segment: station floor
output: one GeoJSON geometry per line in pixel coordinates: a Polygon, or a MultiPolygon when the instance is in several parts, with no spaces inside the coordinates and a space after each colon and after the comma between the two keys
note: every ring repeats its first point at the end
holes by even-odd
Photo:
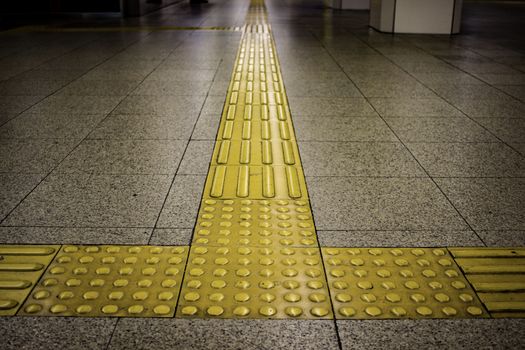
{"type": "MultiPolygon", "coordinates": [[[[195,7],[183,2],[140,18],[94,17],[22,22],[0,33],[0,265],[16,251],[22,258],[46,251],[58,254],[43,276],[36,291],[73,255],[83,263],[77,250],[95,256],[101,249],[118,257],[119,251],[149,250],[151,261],[168,245],[181,271],[172,284],[182,288],[175,317],[159,317],[168,312],[162,307],[144,317],[102,317],[115,311],[109,305],[93,317],[75,317],[90,312],[91,306],[80,306],[68,317],[30,316],[43,310],[29,302],[48,292],[26,294],[17,315],[0,317],[0,349],[384,349],[388,348],[511,349],[525,348],[525,268],[525,142],[525,48],[523,28],[524,2],[465,2],[463,34],[454,36],[390,35],[369,30],[367,11],[334,11],[315,1],[213,0],[195,7]],[[258,250],[260,265],[271,265],[274,250],[284,264],[287,254],[310,256],[301,267],[312,279],[318,270],[330,286],[326,293],[311,293],[302,308],[287,307],[276,319],[263,319],[282,311],[263,306],[257,313],[241,307],[202,306],[185,281],[204,273],[197,265],[210,266],[196,255],[213,251],[216,266],[230,262],[219,254],[236,249],[235,259],[258,250]],[[403,264],[430,264],[417,256],[434,254],[439,268],[453,265],[469,290],[476,289],[475,303],[457,318],[455,308],[445,307],[438,318],[436,308],[419,307],[406,318],[402,308],[393,308],[390,317],[383,317],[373,306],[352,320],[357,308],[336,308],[347,294],[334,294],[344,272],[367,275],[371,270],[331,268],[340,264],[365,265],[379,255],[410,258],[394,260],[391,270],[404,275],[403,264]],[[267,204],[286,229],[289,207],[296,211],[303,238],[281,229],[279,240],[242,241],[243,228],[238,228],[238,245],[212,235],[224,232],[239,209],[240,227],[256,208],[262,211],[267,204]],[[270,114],[269,130],[280,135],[281,153],[270,167],[259,149],[258,165],[243,165],[243,147],[265,147],[264,106],[270,114]],[[481,270],[509,277],[504,287],[475,282],[481,270]],[[254,80],[271,101],[241,102],[251,117],[236,99],[249,95],[254,80]],[[498,291],[510,298],[498,318],[498,304],[477,300],[498,291]],[[224,145],[241,153],[238,160],[220,165],[224,145]],[[218,207],[223,210],[221,230],[207,230],[218,207]],[[488,256],[490,262],[507,257],[504,267],[475,265],[488,256]],[[243,134],[247,128],[261,131],[262,140],[251,141],[243,134]],[[323,267],[316,271],[307,267],[322,251],[323,267]],[[306,308],[314,299],[327,307],[306,308]],[[254,190],[253,182],[261,180],[263,190],[254,190]],[[262,75],[250,79],[250,68],[262,75]]],[[[128,307],[126,316],[136,316],[143,309],[128,307]]],[[[259,288],[273,288],[273,281],[262,280],[259,288]]],[[[417,303],[429,295],[413,294],[409,297],[417,303]]],[[[366,303],[374,295],[352,294],[366,303]]],[[[296,269],[281,270],[292,281],[296,269]]],[[[276,271],[262,268],[260,276],[270,276],[276,271]]],[[[287,293],[286,301],[307,295],[287,293]]],[[[0,294],[16,286],[0,284],[0,294]]],[[[215,269],[211,280],[227,270],[215,269]]],[[[9,302],[2,302],[0,312],[9,308],[9,302]]],[[[372,270],[381,277],[389,271],[372,270]]],[[[359,288],[368,289],[367,282],[358,283],[359,288]]],[[[93,287],[104,279],[90,280],[93,287]]],[[[405,282],[408,289],[417,283],[405,282]]],[[[95,274],[104,275],[103,266],[95,274]]]]}

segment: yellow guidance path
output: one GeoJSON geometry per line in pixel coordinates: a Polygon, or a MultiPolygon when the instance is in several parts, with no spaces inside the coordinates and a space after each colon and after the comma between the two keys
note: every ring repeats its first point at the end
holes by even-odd
{"type": "Polygon", "coordinates": [[[321,248],[318,243],[307,190],[278,59],[263,1],[252,0],[231,79],[195,229],[191,247],[149,246],[54,246],[0,245],[0,315],[142,317],[258,318],[345,319],[520,317],[525,316],[525,248],[321,248]]]}

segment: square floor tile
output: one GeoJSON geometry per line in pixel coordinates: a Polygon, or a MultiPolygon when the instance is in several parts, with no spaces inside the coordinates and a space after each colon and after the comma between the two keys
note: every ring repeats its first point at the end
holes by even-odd
{"type": "Polygon", "coordinates": [[[483,246],[483,241],[471,230],[462,231],[446,230],[440,231],[317,231],[319,242],[322,247],[436,247],[459,246],[483,246]]]}
{"type": "Polygon", "coordinates": [[[9,226],[60,226],[83,227],[153,227],[158,216],[163,202],[167,194],[172,176],[162,175],[98,175],[76,174],[53,174],[46,178],[2,223],[9,226]]]}
{"type": "Polygon", "coordinates": [[[174,114],[170,116],[140,115],[125,115],[113,114],[104,119],[88,136],[89,139],[123,139],[146,140],[187,140],[190,136],[197,117],[189,117],[183,114],[174,114]]]}
{"type": "Polygon", "coordinates": [[[504,178],[439,178],[435,180],[439,186],[455,207],[476,231],[481,230],[525,230],[525,189],[525,179],[521,178],[506,179],[504,178]]]}
{"type": "Polygon", "coordinates": [[[83,138],[104,118],[103,114],[58,113],[53,113],[49,112],[36,114],[32,113],[24,113],[0,127],[0,138],[35,138],[50,139],[54,138],[77,139],[79,140],[83,138]]]}
{"type": "Polygon", "coordinates": [[[384,142],[299,142],[299,148],[306,176],[391,176],[402,177],[427,176],[406,149],[401,143],[384,142]]]}
{"type": "Polygon", "coordinates": [[[525,340],[522,330],[525,325],[525,321],[504,319],[500,320],[490,319],[481,319],[471,320],[464,319],[460,320],[399,320],[361,321],[345,320],[337,321],[338,329],[343,349],[380,349],[391,348],[402,349],[419,347],[437,349],[445,349],[517,348],[521,347],[525,340]]]}
{"type": "Polygon", "coordinates": [[[297,139],[301,141],[398,141],[397,137],[395,136],[384,121],[378,117],[327,117],[319,118],[311,116],[295,116],[293,123],[297,139]]]}
{"type": "Polygon", "coordinates": [[[211,141],[190,141],[186,150],[183,158],[177,173],[179,174],[196,175],[206,175],[208,172],[213,151],[215,142],[211,141]]]}
{"type": "Polygon", "coordinates": [[[525,114],[525,103],[514,100],[496,100],[478,99],[464,98],[453,102],[454,105],[463,112],[473,118],[479,117],[494,118],[522,118],[525,114]]]}
{"type": "Polygon", "coordinates": [[[4,227],[0,226],[0,242],[14,244],[112,244],[124,244],[143,245],[148,244],[148,240],[152,233],[152,228],[98,228],[54,227],[4,227]]]}
{"type": "Polygon", "coordinates": [[[138,95],[136,96],[129,96],[121,102],[114,112],[114,114],[154,115],[168,117],[174,114],[180,115],[184,114],[188,116],[188,118],[194,118],[198,115],[204,101],[204,96],[147,96],[138,95]]]}
{"type": "Polygon", "coordinates": [[[409,117],[391,118],[390,117],[385,120],[403,142],[499,142],[499,140],[482,127],[475,122],[467,118],[452,118],[430,117],[413,118],[409,117]]]}
{"type": "Polygon", "coordinates": [[[118,174],[175,174],[183,154],[187,142],[180,140],[84,140],[62,163],[56,172],[75,173],[118,174]]]}
{"type": "Polygon", "coordinates": [[[313,320],[271,320],[251,320],[157,319],[151,318],[147,319],[121,319],[110,343],[109,349],[175,349],[189,349],[193,348],[204,349],[264,349],[287,348],[338,350],[337,336],[334,321],[313,320]]]}
{"type": "Polygon", "coordinates": [[[466,224],[431,180],[422,178],[363,178],[341,177],[306,177],[317,230],[464,230],[468,229],[466,224]]]}
{"type": "Polygon", "coordinates": [[[77,140],[65,139],[14,139],[0,138],[0,172],[36,173],[45,174],[51,170],[62,161],[75,146],[78,142],[77,140]]]}
{"type": "Polygon", "coordinates": [[[22,201],[25,196],[31,192],[34,187],[41,181],[43,175],[31,174],[5,173],[0,173],[0,221],[4,219],[10,211],[16,207],[20,201],[22,201]]]}
{"type": "Polygon", "coordinates": [[[87,349],[94,350],[101,350],[106,349],[117,321],[116,319],[106,318],[57,318],[51,317],[47,318],[23,317],[4,317],[0,319],[0,329],[4,330],[2,340],[2,347],[7,350],[37,349],[46,350],[50,350],[61,348],[75,350],[87,349]]]}
{"type": "Polygon", "coordinates": [[[525,159],[519,154],[503,143],[407,143],[406,145],[419,162],[431,176],[436,177],[519,177],[525,175],[525,159]]]}
{"type": "Polygon", "coordinates": [[[107,114],[116,107],[118,103],[122,100],[123,96],[73,96],[62,94],[56,94],[46,98],[29,109],[30,113],[73,113],[96,114],[107,114]]]}
{"type": "Polygon", "coordinates": [[[362,95],[352,82],[347,79],[343,80],[333,81],[302,80],[287,81],[285,85],[287,96],[309,97],[361,97],[362,95]]]}
{"type": "Polygon", "coordinates": [[[216,114],[201,114],[197,122],[191,138],[194,140],[215,140],[217,135],[220,123],[221,115],[220,113],[216,114]]]}
{"type": "Polygon", "coordinates": [[[328,98],[294,97],[289,97],[289,103],[293,117],[298,116],[315,116],[319,117],[326,116],[345,116],[350,117],[355,116],[359,117],[372,116],[377,116],[376,113],[367,101],[363,98],[328,98]]]}
{"type": "Polygon", "coordinates": [[[202,192],[204,187],[205,176],[187,175],[177,175],[162,211],[157,224],[157,228],[194,228],[202,196],[202,192]]]}
{"type": "Polygon", "coordinates": [[[170,81],[148,80],[144,80],[132,93],[132,95],[143,95],[156,96],[175,95],[182,96],[203,95],[207,94],[211,85],[211,81],[170,81]]]}
{"type": "Polygon", "coordinates": [[[436,96],[434,92],[419,83],[393,83],[387,84],[380,82],[373,83],[368,82],[364,83],[357,83],[357,86],[365,97],[376,97],[391,98],[399,97],[414,98],[427,98],[436,96]]]}
{"type": "Polygon", "coordinates": [[[521,247],[525,246],[525,230],[516,230],[512,231],[506,230],[496,231],[498,230],[487,231],[483,230],[479,230],[478,235],[482,238],[484,242],[487,246],[504,247],[521,247]]]}
{"type": "Polygon", "coordinates": [[[438,98],[426,98],[422,99],[418,98],[370,98],[370,102],[381,116],[386,117],[449,117],[462,116],[462,113],[442,99],[438,98]]]}
{"type": "Polygon", "coordinates": [[[193,229],[165,229],[159,228],[154,230],[148,243],[148,244],[153,245],[190,245],[193,232],[193,229]]]}
{"type": "Polygon", "coordinates": [[[493,133],[498,137],[504,141],[510,143],[517,142],[517,143],[525,141],[525,118],[475,118],[478,123],[479,123],[493,133]]]}

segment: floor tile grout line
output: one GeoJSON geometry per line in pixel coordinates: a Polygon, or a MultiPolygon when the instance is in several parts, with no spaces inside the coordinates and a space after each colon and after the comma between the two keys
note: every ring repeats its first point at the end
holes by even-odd
{"type": "MultiPolygon", "coordinates": [[[[428,170],[424,167],[402,140],[384,118],[376,109],[374,105],[370,103],[369,98],[363,94],[361,90],[352,80],[348,75],[341,65],[335,59],[331,53],[327,50],[328,53],[348,78],[360,92],[369,104],[389,128],[392,132],[399,140],[417,163],[420,168],[425,172],[427,176],[434,184],[447,201],[454,209],[459,216],[463,221],[476,235],[481,242],[487,247],[487,244],[481,237],[478,233],[460,212],[430,174],[429,174],[428,170]]],[[[365,43],[367,45],[384,56],[381,52],[365,43]]]]}

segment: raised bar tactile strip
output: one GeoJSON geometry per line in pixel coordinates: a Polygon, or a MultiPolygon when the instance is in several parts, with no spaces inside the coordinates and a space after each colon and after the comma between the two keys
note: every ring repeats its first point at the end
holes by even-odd
{"type": "Polygon", "coordinates": [[[433,248],[322,248],[324,262],[329,283],[329,287],[337,319],[351,318],[356,319],[419,318],[442,318],[489,317],[480,302],[446,249],[433,248]]]}
{"type": "Polygon", "coordinates": [[[449,248],[452,254],[483,303],[493,317],[525,317],[525,248],[449,248]]]}
{"type": "Polygon", "coordinates": [[[2,245],[0,248],[0,316],[5,316],[14,315],[20,307],[48,266],[60,247],[57,245],[2,245]]]}
{"type": "Polygon", "coordinates": [[[249,318],[286,318],[317,319],[332,318],[331,308],[319,248],[265,248],[243,247],[193,247],[191,250],[177,313],[181,317],[249,318]]]}
{"type": "Polygon", "coordinates": [[[20,315],[59,316],[114,316],[137,317],[172,317],[174,314],[189,247],[147,246],[77,246],[67,245],[61,249],[41,280],[18,313],[20,315]]]}

